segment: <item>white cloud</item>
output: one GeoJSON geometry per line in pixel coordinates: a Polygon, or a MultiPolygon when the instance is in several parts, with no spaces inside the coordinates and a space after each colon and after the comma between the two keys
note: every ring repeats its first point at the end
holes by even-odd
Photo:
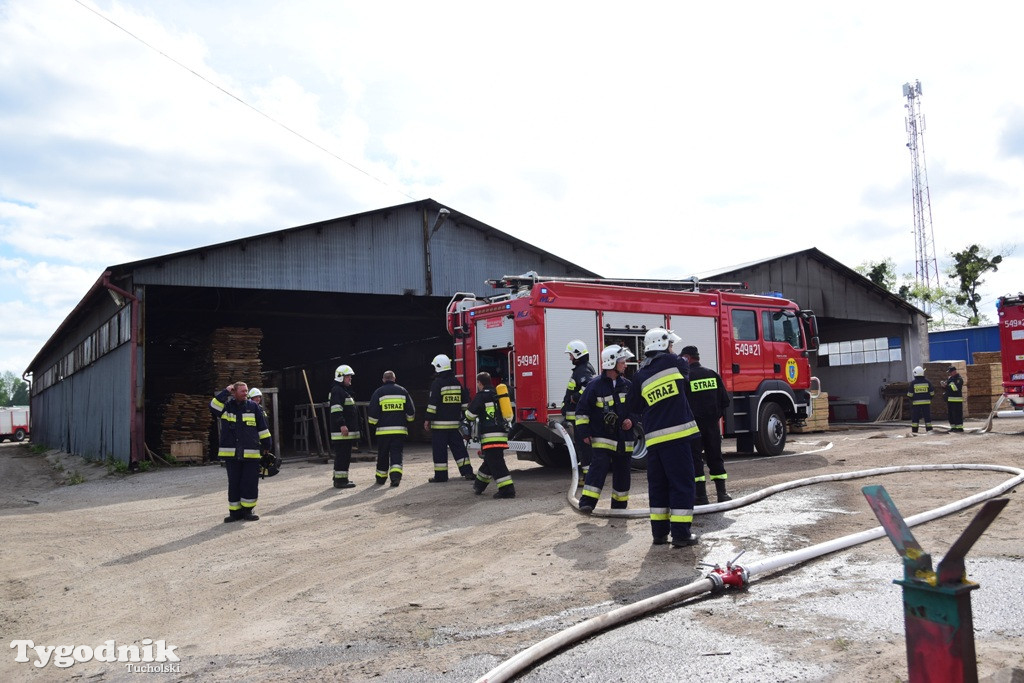
{"type": "MultiPolygon", "coordinates": [[[[662,2],[627,7],[607,2],[541,4],[304,2],[298,3],[103,2],[89,5],[152,46],[152,50],[75,2],[25,0],[0,7],[0,260],[22,259],[17,286],[5,287],[0,301],[15,301],[53,329],[106,266],[429,196],[592,270],[618,277],[684,276],[814,246],[851,266],[892,256],[901,272],[914,271],[910,177],[901,85],[918,77],[923,82],[927,157],[938,260],[975,242],[994,248],[1019,244],[1024,186],[1024,93],[1017,87],[1017,33],[1024,7],[1007,3],[966,8],[960,3],[840,7],[805,2],[781,6],[747,2],[725,6],[662,2]],[[220,87],[329,151],[323,152],[217,88],[220,87]],[[157,49],[212,82],[216,88],[160,54],[157,49]]],[[[1019,288],[1020,255],[986,278],[985,299],[1019,288]]],[[[24,337],[36,350],[50,334],[33,330],[24,337]]]]}

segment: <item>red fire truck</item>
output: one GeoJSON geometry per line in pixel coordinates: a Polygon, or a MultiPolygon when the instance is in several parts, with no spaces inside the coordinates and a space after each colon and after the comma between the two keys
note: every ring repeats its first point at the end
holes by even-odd
{"type": "MultiPolygon", "coordinates": [[[[508,384],[514,404],[514,419],[509,441],[519,458],[557,467],[569,462],[566,448],[552,426],[561,419],[560,407],[572,368],[564,349],[573,338],[585,341],[597,368],[601,348],[614,343],[630,348],[636,357],[626,374],[631,377],[642,358],[645,331],[659,326],[672,330],[683,339],[682,345],[697,345],[704,365],[720,372],[733,401],[724,418],[724,435],[736,437],[738,451],[777,455],[783,451],[790,422],[800,423],[812,415],[811,388],[819,389],[817,378],[811,376],[808,356],[819,345],[815,315],[782,298],[726,291],[746,287],[741,283],[702,283],[698,281],[606,280],[543,277],[531,273],[488,281],[492,286],[509,292],[485,298],[465,293],[456,294],[447,307],[447,324],[454,341],[455,372],[473,393],[476,373],[486,371],[508,384]]],[[[646,448],[638,447],[633,457],[643,460],[646,448]]]]}
{"type": "Polygon", "coordinates": [[[1012,403],[1017,410],[1024,408],[1024,294],[999,298],[997,302],[1002,365],[1004,397],[1012,403]]]}

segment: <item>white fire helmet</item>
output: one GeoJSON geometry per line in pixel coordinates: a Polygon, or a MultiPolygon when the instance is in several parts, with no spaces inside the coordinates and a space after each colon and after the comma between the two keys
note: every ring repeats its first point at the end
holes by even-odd
{"type": "Polygon", "coordinates": [[[644,336],[645,353],[668,350],[670,343],[670,339],[669,332],[665,329],[660,327],[649,330],[644,336]]]}
{"type": "Polygon", "coordinates": [[[451,369],[451,360],[446,354],[437,354],[430,363],[435,368],[436,372],[443,372],[451,369]]]}
{"type": "Polygon", "coordinates": [[[344,379],[345,376],[354,375],[354,371],[348,364],[344,364],[337,367],[335,373],[335,379],[340,381],[344,379]]]}
{"type": "Polygon", "coordinates": [[[589,353],[585,344],[582,340],[576,339],[569,342],[566,347],[566,352],[571,356],[573,360],[578,360],[589,353]]]}
{"type": "Polygon", "coordinates": [[[247,395],[249,399],[253,399],[257,397],[262,397],[262,392],[257,388],[254,387],[249,390],[248,395],[247,395]]]}
{"type": "Polygon", "coordinates": [[[678,343],[682,341],[682,338],[671,330],[668,330],[669,338],[669,349],[671,349],[678,343]]]}
{"type": "Polygon", "coordinates": [[[923,377],[925,373],[923,367],[919,366],[916,366],[913,370],[913,375],[916,377],[923,377]]]}
{"type": "Polygon", "coordinates": [[[628,348],[615,344],[605,347],[601,354],[601,364],[602,370],[610,370],[615,368],[619,360],[627,360],[635,356],[628,348]]]}

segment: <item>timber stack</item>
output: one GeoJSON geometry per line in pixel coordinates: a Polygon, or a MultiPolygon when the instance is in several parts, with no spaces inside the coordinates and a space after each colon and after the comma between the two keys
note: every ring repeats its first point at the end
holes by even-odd
{"type": "Polygon", "coordinates": [[[828,393],[820,391],[818,396],[812,399],[812,415],[810,419],[806,420],[804,425],[799,427],[795,426],[791,428],[791,433],[799,433],[822,432],[829,430],[829,412],[828,393]]]}
{"type": "Polygon", "coordinates": [[[987,418],[1003,391],[1002,384],[1002,365],[1000,352],[976,352],[972,355],[974,364],[967,367],[966,384],[970,386],[970,393],[966,400],[965,415],[970,417],[987,418]]]}

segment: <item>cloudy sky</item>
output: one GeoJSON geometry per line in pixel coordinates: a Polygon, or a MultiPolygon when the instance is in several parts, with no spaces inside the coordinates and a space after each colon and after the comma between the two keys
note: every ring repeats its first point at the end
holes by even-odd
{"type": "Polygon", "coordinates": [[[107,266],[429,197],[608,277],[682,277],[815,246],[851,267],[891,256],[901,273],[914,271],[915,250],[903,83],[920,79],[934,235],[940,268],[971,242],[1011,256],[986,282],[982,307],[992,316],[996,296],[1024,289],[1024,89],[1020,84],[1022,3],[620,2],[418,2],[211,0],[0,0],[0,369],[20,373],[107,266]]]}

